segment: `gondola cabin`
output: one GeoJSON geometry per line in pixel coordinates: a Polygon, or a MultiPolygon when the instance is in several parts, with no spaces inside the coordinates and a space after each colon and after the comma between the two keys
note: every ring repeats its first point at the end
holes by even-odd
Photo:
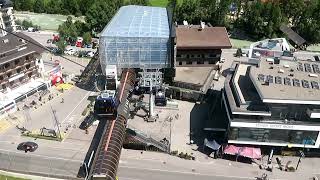
{"type": "Polygon", "coordinates": [[[115,91],[104,91],[106,92],[102,92],[96,99],[94,106],[94,110],[95,114],[99,117],[116,117],[117,113],[117,104],[115,98],[115,91]]]}

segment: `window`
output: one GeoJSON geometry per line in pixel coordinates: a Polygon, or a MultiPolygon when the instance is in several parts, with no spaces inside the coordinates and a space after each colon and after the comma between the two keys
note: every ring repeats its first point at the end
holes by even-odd
{"type": "Polygon", "coordinates": [[[177,54],[176,56],[177,58],[181,58],[182,57],[181,54],[177,54]]]}
{"type": "Polygon", "coordinates": [[[9,72],[7,73],[7,77],[9,77],[13,74],[10,72],[9,72]]]}
{"type": "Polygon", "coordinates": [[[0,54],[0,58],[6,57],[5,56],[5,54],[0,54]]]}
{"type": "Polygon", "coordinates": [[[20,61],[19,60],[15,60],[15,65],[18,65],[20,61]]]}
{"type": "Polygon", "coordinates": [[[4,83],[2,86],[2,89],[6,89],[6,85],[4,83]]]}
{"type": "Polygon", "coordinates": [[[3,66],[6,68],[4,69],[9,68],[10,64],[8,63],[7,63],[3,66]]]}
{"type": "Polygon", "coordinates": [[[217,56],[213,54],[209,54],[210,59],[211,58],[215,57],[217,56]]]}
{"type": "Polygon", "coordinates": [[[31,77],[33,73],[32,72],[28,74],[29,79],[31,77]]]}
{"type": "Polygon", "coordinates": [[[180,61],[177,63],[181,66],[182,65],[182,61],[180,61]]]}
{"type": "Polygon", "coordinates": [[[17,71],[17,73],[20,73],[21,72],[21,68],[18,68],[17,71]]]}
{"type": "Polygon", "coordinates": [[[3,80],[3,76],[0,76],[0,81],[3,80]]]}
{"type": "Polygon", "coordinates": [[[211,60],[209,60],[209,64],[215,64],[215,61],[211,60]]]}
{"type": "Polygon", "coordinates": [[[191,55],[191,58],[194,58],[194,55],[191,55]]]}
{"type": "Polygon", "coordinates": [[[232,127],[230,133],[229,140],[248,141],[264,142],[277,143],[283,143],[300,144],[315,145],[316,139],[317,141],[318,131],[302,131],[298,130],[280,129],[255,128],[233,127],[232,127]]]}
{"type": "Polygon", "coordinates": [[[204,62],[202,61],[197,61],[197,64],[204,64],[204,62]]]}
{"type": "Polygon", "coordinates": [[[29,69],[30,68],[30,64],[28,64],[27,66],[26,64],[26,69],[29,69]]]}
{"type": "Polygon", "coordinates": [[[188,65],[192,65],[192,61],[187,61],[186,64],[188,65]]]}
{"type": "Polygon", "coordinates": [[[185,56],[188,58],[190,58],[190,55],[188,54],[185,56]]]}
{"type": "Polygon", "coordinates": [[[205,55],[203,54],[200,56],[203,58],[205,58],[205,55]]]}

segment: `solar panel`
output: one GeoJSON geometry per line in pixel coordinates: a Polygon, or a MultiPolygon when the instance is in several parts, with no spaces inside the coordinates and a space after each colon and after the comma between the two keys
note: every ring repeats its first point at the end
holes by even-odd
{"type": "Polygon", "coordinates": [[[311,81],[311,87],[314,89],[319,89],[319,85],[318,82],[314,81],[311,81]]]}
{"type": "Polygon", "coordinates": [[[303,68],[302,63],[299,62],[298,65],[297,70],[299,71],[303,71],[303,68]]]}
{"type": "Polygon", "coordinates": [[[316,64],[312,64],[313,70],[314,72],[320,74],[320,70],[318,65],[316,64]]]}
{"type": "Polygon", "coordinates": [[[309,82],[305,80],[302,80],[302,86],[305,88],[310,88],[309,82]]]}
{"type": "Polygon", "coordinates": [[[286,77],[284,79],[284,84],[290,86],[291,86],[291,82],[290,78],[286,77]]]}
{"type": "Polygon", "coordinates": [[[266,79],[266,82],[271,83],[273,83],[273,77],[274,76],[268,75],[266,79]]]}
{"type": "Polygon", "coordinates": [[[305,71],[311,73],[312,73],[312,70],[310,64],[306,63],[304,64],[305,68],[305,71]]]}
{"type": "Polygon", "coordinates": [[[292,80],[293,82],[293,86],[298,87],[300,87],[300,81],[298,79],[294,79],[292,80]]]}
{"type": "Polygon", "coordinates": [[[276,76],[275,79],[275,83],[278,84],[282,84],[282,78],[278,76],[276,76]]]}
{"type": "Polygon", "coordinates": [[[262,82],[264,81],[265,77],[266,76],[262,74],[258,74],[258,80],[262,82]]]}

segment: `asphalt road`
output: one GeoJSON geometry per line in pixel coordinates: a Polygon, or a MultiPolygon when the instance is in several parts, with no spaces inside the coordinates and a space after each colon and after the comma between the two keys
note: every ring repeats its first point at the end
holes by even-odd
{"type": "Polygon", "coordinates": [[[159,169],[147,169],[131,167],[120,166],[118,172],[118,176],[120,180],[151,180],[149,179],[156,180],[197,180],[195,179],[202,180],[239,180],[256,179],[254,178],[244,178],[232,176],[220,176],[214,175],[213,171],[211,175],[206,175],[198,173],[183,172],[177,171],[167,171],[159,169]]]}

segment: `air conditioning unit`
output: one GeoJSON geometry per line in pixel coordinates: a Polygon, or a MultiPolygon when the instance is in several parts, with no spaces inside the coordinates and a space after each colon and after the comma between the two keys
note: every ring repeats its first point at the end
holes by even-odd
{"type": "Polygon", "coordinates": [[[283,69],[279,69],[278,73],[284,73],[284,70],[283,69]]]}
{"type": "Polygon", "coordinates": [[[309,74],[309,77],[318,77],[318,75],[316,74],[309,74]]]}

